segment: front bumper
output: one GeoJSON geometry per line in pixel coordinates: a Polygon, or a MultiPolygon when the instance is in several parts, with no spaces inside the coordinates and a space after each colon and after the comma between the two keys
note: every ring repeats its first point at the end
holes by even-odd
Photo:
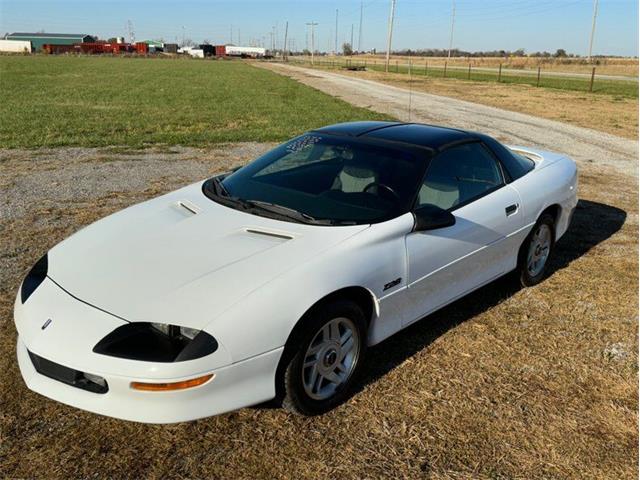
{"type": "MultiPolygon", "coordinates": [[[[182,390],[165,392],[153,392],[133,390],[130,386],[131,381],[147,381],[147,379],[134,378],[125,376],[103,375],[109,386],[107,393],[100,394],[86,391],[39,374],[32,363],[26,346],[19,336],[17,343],[17,353],[20,370],[26,385],[32,390],[54,400],[88,411],[125,420],[148,423],[173,423],[193,420],[226,412],[272,399],[275,395],[274,375],[282,352],[282,348],[213,371],[215,377],[199,387],[182,390]]],[[[173,382],[188,379],[184,377],[163,380],[173,382]]]]}
{"type": "Polygon", "coordinates": [[[30,389],[50,398],[75,407],[116,418],[148,423],[171,423],[192,420],[263,402],[275,397],[275,373],[283,348],[279,348],[235,363],[221,343],[216,352],[198,359],[168,363],[141,361],[112,357],[92,352],[94,345],[125,321],[80,301],[63,290],[47,278],[23,305],[18,295],[15,303],[14,318],[18,333],[17,354],[21,374],[30,389]],[[100,393],[84,390],[61,376],[63,381],[38,373],[28,352],[61,366],[62,372],[70,370],[100,377],[107,381],[108,391],[100,393]],[[147,391],[135,390],[130,387],[131,382],[170,383],[196,378],[208,374],[215,374],[212,379],[201,385],[187,389],[170,391],[147,391]]]}

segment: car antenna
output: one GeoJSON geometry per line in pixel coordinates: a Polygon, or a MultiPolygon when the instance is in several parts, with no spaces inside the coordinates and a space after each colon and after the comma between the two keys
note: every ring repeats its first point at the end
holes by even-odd
{"type": "Polygon", "coordinates": [[[408,65],[409,85],[409,89],[408,110],[408,122],[411,122],[411,118],[412,96],[412,73],[411,54],[411,50],[409,49],[409,61],[408,65]]]}

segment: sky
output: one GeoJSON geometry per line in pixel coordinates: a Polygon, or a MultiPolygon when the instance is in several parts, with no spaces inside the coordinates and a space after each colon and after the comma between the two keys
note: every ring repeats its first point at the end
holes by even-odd
{"type": "MultiPolygon", "coordinates": [[[[180,43],[184,37],[199,43],[206,40],[214,44],[231,42],[244,45],[257,44],[271,45],[271,33],[277,40],[278,49],[283,45],[286,21],[289,25],[288,36],[295,48],[302,49],[311,43],[307,22],[317,22],[315,29],[316,49],[333,50],[335,42],[336,9],[338,9],[338,44],[351,41],[352,24],[354,49],[359,47],[360,4],[364,5],[361,49],[385,51],[390,0],[257,0],[249,1],[235,0],[101,0],[0,0],[0,35],[16,31],[96,34],[103,38],[127,36],[127,25],[130,20],[137,40],[157,39],[180,43]]],[[[587,54],[593,13],[593,0],[455,0],[456,9],[453,47],[468,51],[524,49],[528,52],[562,49],[582,55],[587,54]]],[[[453,0],[397,0],[392,49],[448,48],[449,43],[453,0]]],[[[638,0],[599,0],[596,31],[593,54],[638,56],[638,0]]]]}

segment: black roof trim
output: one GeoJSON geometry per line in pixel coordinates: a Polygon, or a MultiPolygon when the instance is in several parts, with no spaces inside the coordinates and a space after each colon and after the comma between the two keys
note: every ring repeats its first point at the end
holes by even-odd
{"type": "Polygon", "coordinates": [[[357,122],[345,122],[331,125],[312,130],[315,132],[336,135],[341,135],[345,136],[358,137],[365,135],[374,131],[404,124],[401,122],[371,121],[359,121],[357,122]]]}
{"type": "Polygon", "coordinates": [[[470,143],[480,143],[483,141],[479,137],[473,136],[472,132],[465,132],[470,134],[470,137],[463,139],[453,141],[442,145],[437,148],[437,151],[440,152],[453,147],[470,143]]]}

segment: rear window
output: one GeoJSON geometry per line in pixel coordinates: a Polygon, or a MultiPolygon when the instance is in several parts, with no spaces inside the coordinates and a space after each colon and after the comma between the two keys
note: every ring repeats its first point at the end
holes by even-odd
{"type": "Polygon", "coordinates": [[[491,137],[485,135],[477,134],[490,148],[499,158],[508,175],[509,180],[513,181],[525,175],[535,167],[535,163],[531,160],[521,155],[516,154],[491,137]]]}

